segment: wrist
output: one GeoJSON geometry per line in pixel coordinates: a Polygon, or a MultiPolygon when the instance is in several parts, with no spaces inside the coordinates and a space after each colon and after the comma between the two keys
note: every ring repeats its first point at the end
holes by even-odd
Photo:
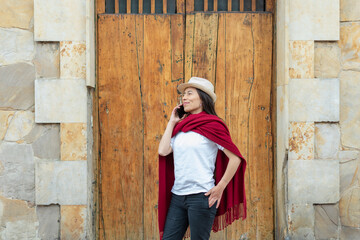
{"type": "Polygon", "coordinates": [[[224,190],[226,188],[227,184],[225,181],[221,180],[217,185],[218,186],[222,189],[224,190]]]}

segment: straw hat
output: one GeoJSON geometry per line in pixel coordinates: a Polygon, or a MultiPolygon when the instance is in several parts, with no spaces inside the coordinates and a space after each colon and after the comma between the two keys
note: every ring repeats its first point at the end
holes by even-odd
{"type": "Polygon", "coordinates": [[[183,83],[178,86],[177,89],[182,93],[184,93],[184,90],[189,87],[193,87],[201,90],[208,94],[213,100],[214,103],[216,100],[216,95],[214,92],[214,87],[212,83],[206,79],[197,77],[191,77],[187,83],[183,83]]]}

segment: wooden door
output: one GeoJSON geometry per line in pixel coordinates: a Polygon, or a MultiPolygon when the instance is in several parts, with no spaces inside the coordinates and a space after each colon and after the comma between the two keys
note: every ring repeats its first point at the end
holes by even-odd
{"type": "Polygon", "coordinates": [[[253,13],[231,12],[192,13],[174,14],[99,14],[97,27],[98,65],[99,119],[100,123],[99,194],[97,202],[99,209],[98,236],[102,239],[158,239],[157,212],[158,186],[158,162],[157,147],[170,116],[171,111],[178,101],[177,85],[188,80],[192,75],[209,79],[214,85],[217,96],[216,109],[220,117],[225,120],[230,130],[232,138],[248,162],[246,174],[246,185],[248,218],[244,221],[238,220],[222,232],[212,233],[212,239],[274,239],[273,206],[274,199],[273,184],[273,169],[270,101],[271,93],[272,45],[272,12],[253,13]]]}

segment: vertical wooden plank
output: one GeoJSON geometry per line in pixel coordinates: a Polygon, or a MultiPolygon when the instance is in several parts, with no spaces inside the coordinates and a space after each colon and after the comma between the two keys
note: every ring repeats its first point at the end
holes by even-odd
{"type": "Polygon", "coordinates": [[[185,61],[184,65],[185,77],[185,82],[189,80],[193,73],[192,69],[193,67],[193,57],[194,41],[195,21],[195,15],[193,14],[187,14],[186,17],[186,24],[185,43],[185,61]]]}
{"type": "Polygon", "coordinates": [[[194,45],[192,56],[193,56],[192,62],[193,60],[192,72],[193,76],[203,77],[207,79],[213,83],[215,82],[216,58],[217,33],[218,19],[218,15],[214,14],[196,13],[195,18],[194,45]]]}
{"type": "Polygon", "coordinates": [[[207,12],[208,10],[208,0],[204,0],[204,12],[207,12]]]}
{"type": "Polygon", "coordinates": [[[258,201],[256,204],[257,233],[258,239],[273,239],[274,221],[268,221],[273,219],[274,188],[273,183],[272,137],[271,124],[271,93],[272,49],[272,14],[252,14],[253,39],[254,45],[254,83],[253,89],[254,93],[251,118],[249,128],[251,132],[251,138],[252,145],[250,151],[251,152],[252,166],[249,170],[252,177],[252,198],[258,201]]]}
{"type": "Polygon", "coordinates": [[[252,160],[249,156],[250,147],[249,128],[249,121],[252,92],[253,74],[253,41],[251,27],[251,15],[242,13],[237,14],[225,13],[225,19],[226,23],[225,28],[225,42],[226,48],[225,65],[226,87],[226,109],[225,114],[226,122],[228,126],[233,140],[246,160],[247,160],[247,168],[245,176],[245,184],[247,200],[247,218],[245,221],[239,220],[234,222],[227,229],[227,239],[240,239],[243,234],[250,239],[256,239],[256,223],[255,223],[253,202],[251,200],[251,173],[249,173],[249,166],[251,168],[252,160]]]}
{"type": "Polygon", "coordinates": [[[240,11],[243,12],[244,10],[244,0],[239,0],[240,2],[240,11]]]}
{"type": "Polygon", "coordinates": [[[218,0],[214,0],[214,10],[215,12],[218,11],[218,0]]]}
{"type": "MultiPolygon", "coordinates": [[[[141,77],[141,84],[143,104],[144,120],[144,213],[144,239],[158,239],[157,215],[158,185],[158,168],[157,149],[163,132],[170,117],[171,110],[176,106],[177,96],[176,88],[178,81],[171,81],[172,74],[178,75],[181,73],[172,73],[172,34],[175,34],[174,38],[181,37],[177,33],[181,35],[184,30],[180,30],[184,26],[174,26],[181,23],[183,15],[146,15],[144,22],[144,60],[143,74],[141,77]],[[153,34],[155,30],[158,34],[153,34]]],[[[181,52],[181,48],[174,51],[181,52]]]]}
{"type": "Polygon", "coordinates": [[[178,13],[185,13],[185,0],[176,0],[177,12],[178,13]]]}
{"type": "Polygon", "coordinates": [[[186,0],[186,13],[190,13],[194,11],[194,0],[186,0]]]}
{"type": "Polygon", "coordinates": [[[172,15],[170,21],[171,19],[171,41],[172,63],[172,68],[171,73],[172,71],[171,81],[174,82],[178,82],[178,85],[179,84],[185,81],[184,76],[184,54],[185,32],[185,16],[183,15],[172,15]]]}
{"type": "Polygon", "coordinates": [[[105,13],[105,0],[96,0],[96,13],[99,14],[105,13]]]}
{"type": "Polygon", "coordinates": [[[143,12],[143,0],[138,0],[139,12],[139,14],[142,14],[143,12]]]}
{"type": "MultiPolygon", "coordinates": [[[[215,90],[216,96],[217,94],[217,99],[215,103],[215,108],[217,113],[219,117],[225,121],[225,116],[226,84],[225,63],[226,57],[225,59],[226,54],[225,49],[226,51],[225,40],[225,13],[218,13],[218,25],[216,53],[216,78],[214,84],[215,90]]],[[[211,237],[212,240],[222,240],[226,239],[226,229],[216,233],[212,232],[211,237]]]]}
{"type": "Polygon", "coordinates": [[[273,12],[274,10],[275,0],[266,0],[265,5],[266,11],[273,12]]]}
{"type": "Polygon", "coordinates": [[[232,11],[232,1],[230,0],[228,0],[228,10],[229,12],[232,11]]]}
{"type": "Polygon", "coordinates": [[[154,14],[155,12],[155,0],[151,0],[151,13],[154,14]]]}
{"type": "Polygon", "coordinates": [[[255,12],[256,10],[256,0],[251,0],[252,2],[251,7],[252,5],[252,11],[255,12]]]}
{"type": "Polygon", "coordinates": [[[119,1],[118,0],[114,0],[115,2],[115,13],[119,13],[119,1]]]}
{"type": "Polygon", "coordinates": [[[127,0],[127,12],[128,14],[131,13],[131,0],[127,0]]]}
{"type": "Polygon", "coordinates": [[[135,38],[135,15],[110,15],[101,17],[99,27],[102,36],[99,40],[99,91],[100,102],[99,106],[101,127],[101,172],[106,174],[101,174],[102,227],[101,239],[143,239],[143,233],[143,141],[139,141],[143,135],[143,121],[141,107],[141,98],[138,74],[135,38]]]}
{"type": "Polygon", "coordinates": [[[166,14],[167,12],[167,0],[163,0],[163,13],[166,14]]]}

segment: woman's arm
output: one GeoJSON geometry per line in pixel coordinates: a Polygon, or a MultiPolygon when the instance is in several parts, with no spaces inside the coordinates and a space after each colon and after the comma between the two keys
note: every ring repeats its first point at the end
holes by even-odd
{"type": "Polygon", "coordinates": [[[176,113],[176,109],[180,107],[182,105],[180,104],[173,109],[171,116],[164,133],[159,144],[158,152],[160,156],[165,156],[171,153],[172,151],[172,149],[170,145],[171,136],[176,123],[180,121],[180,119],[176,113]]]}
{"type": "Polygon", "coordinates": [[[227,156],[229,158],[229,162],[227,166],[226,170],[223,176],[216,186],[214,187],[205,194],[206,196],[210,195],[209,198],[209,207],[213,207],[211,206],[217,201],[216,209],[217,208],[218,208],[220,204],[220,202],[223,192],[227,185],[233,177],[235,174],[240,164],[241,160],[240,158],[230,151],[224,148],[224,152],[227,156]]]}

